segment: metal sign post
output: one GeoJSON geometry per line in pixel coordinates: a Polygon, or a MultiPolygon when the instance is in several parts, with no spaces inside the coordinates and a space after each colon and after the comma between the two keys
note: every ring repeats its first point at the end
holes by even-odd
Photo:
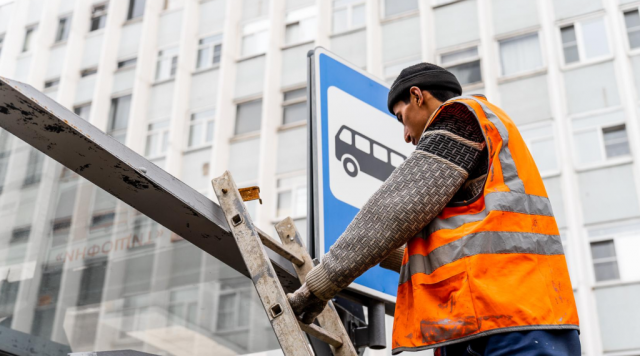
{"type": "MultiPolygon", "coordinates": [[[[389,89],[385,83],[322,48],[316,48],[310,55],[310,134],[312,171],[310,175],[312,208],[313,214],[309,225],[313,227],[310,236],[314,236],[316,258],[326,253],[344,231],[360,209],[389,176],[393,170],[405,160],[414,149],[403,140],[403,127],[387,110],[386,106],[389,89]]],[[[395,304],[399,274],[376,266],[361,276],[350,286],[350,290],[377,300],[395,304]]]]}

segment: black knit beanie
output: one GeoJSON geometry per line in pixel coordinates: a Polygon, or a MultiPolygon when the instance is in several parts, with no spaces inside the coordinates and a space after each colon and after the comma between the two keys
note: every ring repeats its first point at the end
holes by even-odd
{"type": "Polygon", "coordinates": [[[459,96],[462,92],[461,86],[456,77],[450,72],[443,68],[433,64],[427,63],[419,63],[403,69],[392,85],[388,97],[388,110],[394,115],[393,107],[406,93],[412,86],[416,86],[424,90],[434,89],[449,90],[459,96]]]}

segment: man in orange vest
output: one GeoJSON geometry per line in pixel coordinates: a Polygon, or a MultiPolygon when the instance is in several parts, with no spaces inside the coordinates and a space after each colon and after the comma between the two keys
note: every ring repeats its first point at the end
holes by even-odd
{"type": "Polygon", "coordinates": [[[393,354],[436,348],[436,355],[580,355],[578,316],[559,233],[543,183],[534,161],[515,125],[505,113],[482,96],[461,96],[461,86],[453,74],[435,65],[422,63],[404,69],[391,87],[388,99],[388,109],[404,126],[404,140],[417,146],[412,155],[400,165],[363,207],[320,263],[310,271],[303,286],[288,297],[294,311],[306,323],[311,323],[330,299],[368,269],[377,264],[400,272],[392,341],[393,354]]]}

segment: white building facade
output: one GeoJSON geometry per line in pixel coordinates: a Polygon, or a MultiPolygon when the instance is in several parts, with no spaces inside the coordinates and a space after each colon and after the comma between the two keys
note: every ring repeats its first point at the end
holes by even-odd
{"type": "MultiPolygon", "coordinates": [[[[254,220],[265,230],[284,217],[293,216],[300,231],[306,232],[307,200],[306,53],[320,45],[390,83],[404,67],[424,60],[449,68],[462,82],[465,94],[481,93],[505,110],[517,124],[541,170],[562,234],[581,322],[584,355],[640,355],[640,164],[634,161],[640,157],[640,0],[22,0],[0,0],[0,75],[32,85],[187,184],[213,199],[210,179],[229,169],[239,186],[259,185],[265,205],[249,204],[254,220]]],[[[279,348],[250,282],[241,275],[0,128],[0,328],[39,342],[62,355],[68,352],[131,349],[163,355],[250,354],[279,348]]]]}

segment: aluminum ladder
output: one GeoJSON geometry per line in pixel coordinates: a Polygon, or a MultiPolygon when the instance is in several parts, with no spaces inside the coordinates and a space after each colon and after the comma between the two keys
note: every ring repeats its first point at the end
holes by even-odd
{"type": "Polygon", "coordinates": [[[256,227],[246,209],[244,201],[259,199],[257,187],[238,189],[230,173],[226,171],[223,175],[212,180],[212,185],[247,268],[252,281],[285,356],[310,356],[315,355],[304,332],[328,344],[335,356],[357,356],[356,351],[331,301],[317,318],[320,327],[314,324],[307,325],[300,322],[294,314],[269,258],[262,245],[267,246],[275,252],[292,262],[300,282],[304,283],[306,275],[313,267],[313,261],[303,245],[299,234],[291,218],[287,218],[276,225],[276,230],[282,242],[282,245],[256,227]]]}

